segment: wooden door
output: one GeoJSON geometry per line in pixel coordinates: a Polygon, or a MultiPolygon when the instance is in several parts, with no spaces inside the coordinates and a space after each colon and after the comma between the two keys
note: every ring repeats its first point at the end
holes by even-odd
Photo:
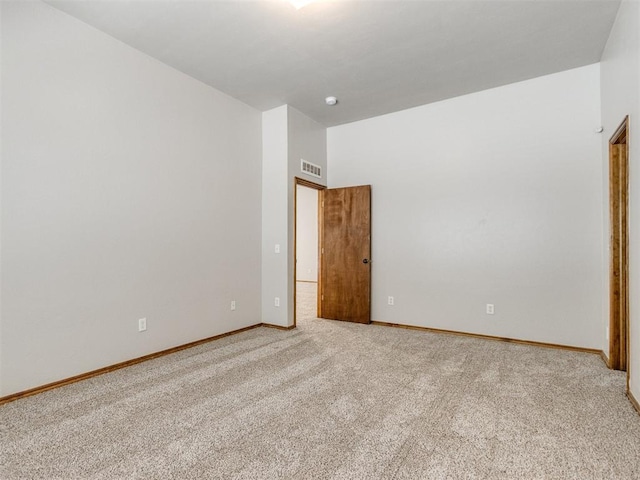
{"type": "Polygon", "coordinates": [[[370,323],[371,243],[371,185],[321,190],[320,198],[320,271],[318,299],[319,305],[319,317],[361,323],[370,323]]]}

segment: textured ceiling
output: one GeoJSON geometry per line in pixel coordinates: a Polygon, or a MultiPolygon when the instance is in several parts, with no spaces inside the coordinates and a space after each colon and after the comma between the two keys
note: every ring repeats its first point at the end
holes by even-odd
{"type": "Polygon", "coordinates": [[[119,0],[48,0],[50,4],[177,69],[263,111],[287,103],[326,126],[337,125],[572,68],[599,61],[619,5],[619,0],[470,0],[321,1],[297,10],[284,0],[259,1],[119,0]],[[340,102],[334,107],[325,106],[324,99],[328,95],[336,95],[340,102]]]}

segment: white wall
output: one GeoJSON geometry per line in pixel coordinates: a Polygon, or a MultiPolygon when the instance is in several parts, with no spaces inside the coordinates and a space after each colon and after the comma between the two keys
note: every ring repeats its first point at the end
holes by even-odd
{"type": "Polygon", "coordinates": [[[263,133],[262,199],[262,322],[282,326],[288,326],[287,294],[288,282],[288,247],[288,195],[288,106],[284,106],[262,113],[263,133]],[[280,306],[276,307],[274,303],[275,296],[280,299],[280,306]],[[279,246],[280,253],[275,252],[275,245],[279,246]]]}
{"type": "MultiPolygon", "coordinates": [[[[640,3],[633,1],[623,1],[602,57],[601,65],[602,117],[604,132],[602,137],[603,191],[602,203],[608,206],[608,141],[626,115],[630,115],[629,152],[629,283],[630,320],[629,357],[630,388],[635,398],[640,400],[640,302],[640,252],[637,240],[640,236],[640,150],[637,146],[640,140],[640,3]]],[[[609,226],[608,209],[604,224],[604,237],[606,248],[603,249],[603,256],[608,267],[609,255],[609,226]]],[[[608,276],[605,280],[604,296],[605,318],[608,318],[608,276]]],[[[608,355],[608,341],[604,340],[602,348],[608,355]]]]}
{"type": "Polygon", "coordinates": [[[286,105],[263,113],[263,155],[264,159],[263,172],[263,270],[262,274],[263,292],[262,308],[263,322],[285,327],[293,325],[294,309],[294,221],[294,195],[295,177],[303,178],[321,185],[326,185],[326,128],[289,106],[286,105]],[[315,178],[301,172],[300,164],[302,158],[322,167],[322,178],[315,178]],[[274,247],[276,243],[280,245],[280,254],[275,254],[274,247]],[[280,300],[280,307],[273,306],[276,295],[280,300]]]}
{"type": "MultiPolygon", "coordinates": [[[[288,231],[289,245],[293,246],[295,233],[294,226],[294,199],[295,177],[303,178],[317,184],[327,186],[327,129],[323,126],[289,106],[289,148],[288,209],[289,227],[288,231]],[[313,163],[322,167],[322,178],[313,177],[301,171],[301,158],[313,163]]],[[[295,258],[292,246],[288,253],[289,262],[288,277],[288,297],[289,325],[293,325],[294,307],[294,270],[295,258]]]]}
{"type": "Polygon", "coordinates": [[[329,129],[328,134],[329,187],[372,184],[372,316],[374,320],[592,348],[602,347],[602,197],[601,138],[593,130],[600,124],[598,64],[329,129]],[[495,304],[495,315],[485,315],[485,304],[495,304]],[[393,294],[396,306],[387,306],[386,298],[393,294]]]}
{"type": "Polygon", "coordinates": [[[3,21],[3,17],[1,5],[0,6],[0,397],[2,394],[3,374],[2,363],[2,346],[3,342],[2,327],[2,286],[2,233],[2,219],[1,215],[2,209],[2,176],[3,138],[3,131],[2,120],[4,116],[2,113],[3,111],[2,94],[3,90],[2,87],[3,49],[2,45],[3,41],[2,29],[3,21]]]}
{"type": "Polygon", "coordinates": [[[187,76],[40,2],[2,2],[2,229],[1,396],[184,343],[260,323],[261,149],[261,113],[187,76]],[[146,316],[149,330],[138,334],[137,320],[146,316]],[[237,310],[231,313],[230,300],[237,300],[237,310]]]}
{"type": "Polygon", "coordinates": [[[296,208],[296,243],[297,265],[296,275],[298,281],[317,282],[318,276],[317,268],[318,264],[318,191],[314,189],[300,185],[297,186],[296,208]]]}

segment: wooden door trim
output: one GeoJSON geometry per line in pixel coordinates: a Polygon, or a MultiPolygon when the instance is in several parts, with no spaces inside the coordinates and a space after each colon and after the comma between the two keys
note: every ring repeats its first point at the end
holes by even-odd
{"type": "Polygon", "coordinates": [[[626,116],[609,140],[609,189],[610,229],[609,282],[610,286],[609,343],[609,368],[627,371],[627,391],[629,382],[628,335],[629,327],[628,323],[629,315],[628,288],[628,187],[629,117],[626,116]]]}
{"type": "Polygon", "coordinates": [[[629,119],[628,114],[623,120],[615,131],[610,138],[609,143],[612,144],[617,144],[626,143],[627,138],[629,119]]]}
{"type": "MultiPolygon", "coordinates": [[[[294,258],[293,281],[294,290],[293,291],[293,328],[295,328],[297,324],[297,187],[302,186],[314,189],[318,191],[326,189],[327,187],[299,177],[294,177],[294,210],[293,219],[294,239],[293,252],[294,258]]],[[[318,217],[318,265],[320,262],[321,240],[320,223],[320,217],[318,217]]],[[[318,285],[320,285],[319,278],[321,274],[321,270],[317,265],[318,279],[318,285]]],[[[320,209],[320,203],[318,200],[318,209],[320,209]]],[[[318,290],[317,297],[319,298],[320,293],[318,290]]]]}
{"type": "Polygon", "coordinates": [[[309,180],[298,177],[294,177],[295,185],[299,185],[311,188],[317,190],[323,190],[327,188],[326,186],[309,181],[309,180]]]}

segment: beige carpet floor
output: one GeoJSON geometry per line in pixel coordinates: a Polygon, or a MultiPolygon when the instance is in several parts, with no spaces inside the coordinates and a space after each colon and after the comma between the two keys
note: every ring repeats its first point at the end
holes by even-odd
{"type": "Polygon", "coordinates": [[[259,328],[0,407],[0,479],[14,479],[383,479],[640,479],[640,418],[624,395],[625,375],[608,370],[596,355],[377,326],[366,326],[302,317],[293,331],[259,328]]]}

